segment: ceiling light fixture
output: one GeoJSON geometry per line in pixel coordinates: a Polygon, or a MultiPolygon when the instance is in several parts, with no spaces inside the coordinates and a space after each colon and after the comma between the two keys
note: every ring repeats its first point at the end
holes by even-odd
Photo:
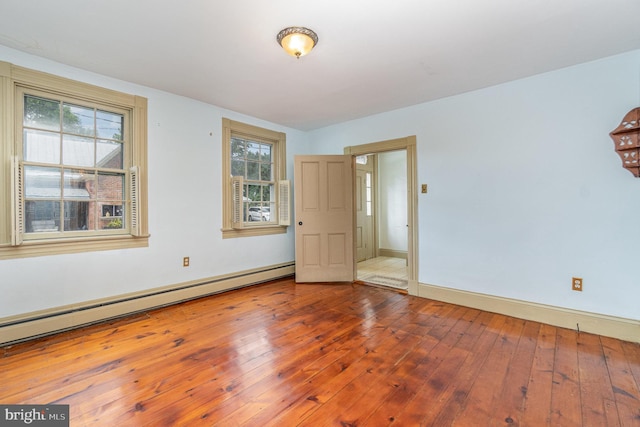
{"type": "Polygon", "coordinates": [[[277,41],[286,52],[292,56],[299,58],[309,53],[318,42],[318,35],[313,31],[304,27],[289,27],[280,31],[277,36],[277,41]]]}

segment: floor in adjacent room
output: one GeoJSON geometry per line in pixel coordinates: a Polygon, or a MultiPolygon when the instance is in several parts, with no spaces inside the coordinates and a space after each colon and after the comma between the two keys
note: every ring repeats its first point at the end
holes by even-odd
{"type": "Polygon", "coordinates": [[[385,257],[376,257],[357,263],[357,279],[361,281],[403,290],[408,290],[408,273],[407,260],[403,258],[385,257]]]}

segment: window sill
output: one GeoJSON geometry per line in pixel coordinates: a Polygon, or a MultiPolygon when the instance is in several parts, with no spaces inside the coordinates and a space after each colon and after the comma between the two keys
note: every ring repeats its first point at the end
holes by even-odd
{"type": "Polygon", "coordinates": [[[270,226],[250,227],[239,229],[222,229],[223,239],[244,237],[259,236],[267,235],[284,234],[287,230],[287,226],[280,226],[276,225],[274,226],[270,226]]]}
{"type": "Polygon", "coordinates": [[[7,259],[12,259],[64,254],[135,248],[148,247],[149,236],[144,236],[136,237],[128,235],[122,236],[60,240],[62,239],[51,240],[27,241],[18,246],[14,246],[6,245],[0,246],[0,260],[7,259]]]}

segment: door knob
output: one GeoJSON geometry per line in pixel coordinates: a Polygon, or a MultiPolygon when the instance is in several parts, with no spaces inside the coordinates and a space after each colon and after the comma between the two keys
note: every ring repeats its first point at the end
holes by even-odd
{"type": "Polygon", "coordinates": [[[304,222],[300,221],[299,220],[298,225],[302,226],[304,224],[302,223],[304,222]]]}

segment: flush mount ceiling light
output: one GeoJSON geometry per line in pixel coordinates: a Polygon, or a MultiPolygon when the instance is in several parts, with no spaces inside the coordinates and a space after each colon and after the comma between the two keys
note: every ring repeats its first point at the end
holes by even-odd
{"type": "Polygon", "coordinates": [[[280,31],[277,36],[277,41],[286,52],[292,56],[299,58],[309,53],[318,42],[317,34],[313,31],[304,27],[289,27],[280,31]]]}

